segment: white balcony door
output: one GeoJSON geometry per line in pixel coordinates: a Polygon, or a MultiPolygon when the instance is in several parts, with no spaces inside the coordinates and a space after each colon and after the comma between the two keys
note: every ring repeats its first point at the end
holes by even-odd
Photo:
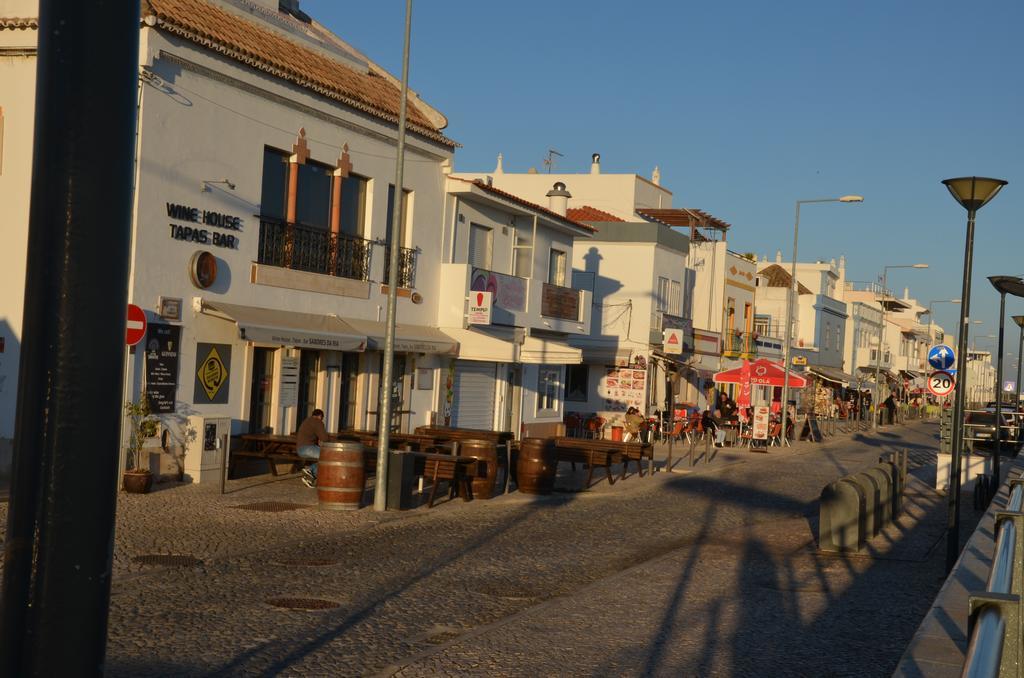
{"type": "Polygon", "coordinates": [[[469,248],[469,263],[474,267],[491,270],[493,243],[493,233],[492,229],[475,223],[471,224],[469,248]]]}

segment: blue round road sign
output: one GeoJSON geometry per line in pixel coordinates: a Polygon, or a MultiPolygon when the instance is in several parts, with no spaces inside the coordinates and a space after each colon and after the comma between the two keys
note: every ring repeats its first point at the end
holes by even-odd
{"type": "Polygon", "coordinates": [[[935,370],[947,370],[953,366],[955,362],[955,354],[952,348],[947,345],[936,345],[931,348],[928,353],[928,362],[935,370]]]}

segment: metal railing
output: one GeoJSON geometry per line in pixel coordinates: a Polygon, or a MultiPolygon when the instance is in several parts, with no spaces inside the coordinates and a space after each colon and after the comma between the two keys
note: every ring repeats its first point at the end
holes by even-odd
{"type": "MultiPolygon", "coordinates": [[[[398,288],[411,288],[415,287],[415,283],[418,248],[413,249],[400,247],[398,255],[397,284],[398,288]]],[[[385,245],[384,250],[384,265],[383,284],[388,284],[390,279],[391,246],[385,245]]]]}
{"type": "Polygon", "coordinates": [[[1019,477],[1010,481],[1010,493],[1005,511],[997,511],[995,515],[996,536],[992,567],[984,591],[970,596],[968,633],[969,641],[962,676],[973,678],[1019,675],[1018,669],[1022,651],[1021,597],[1022,581],[1021,572],[1024,547],[1021,537],[1024,530],[1024,515],[1021,511],[1024,500],[1024,485],[1019,477]]]}
{"type": "Polygon", "coordinates": [[[257,260],[258,263],[297,270],[367,281],[370,265],[371,241],[342,234],[336,234],[329,231],[276,220],[261,219],[257,260]]]}
{"type": "Polygon", "coordinates": [[[743,332],[727,331],[722,338],[722,352],[724,357],[737,357],[742,356],[748,358],[756,357],[757,347],[755,339],[757,333],[749,332],[743,332]]]}

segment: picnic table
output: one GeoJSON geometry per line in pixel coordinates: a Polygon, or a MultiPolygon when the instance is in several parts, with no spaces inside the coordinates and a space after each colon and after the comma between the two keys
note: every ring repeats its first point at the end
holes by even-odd
{"type": "Polygon", "coordinates": [[[604,467],[609,484],[615,483],[611,470],[612,464],[623,463],[623,468],[619,479],[624,478],[628,470],[629,461],[636,461],[639,475],[643,476],[642,463],[644,459],[653,459],[653,445],[647,443],[614,441],[601,439],[584,439],[564,437],[555,437],[556,458],[560,461],[577,462],[587,464],[588,472],[585,487],[589,487],[592,479],[593,469],[597,467],[604,467]]]}

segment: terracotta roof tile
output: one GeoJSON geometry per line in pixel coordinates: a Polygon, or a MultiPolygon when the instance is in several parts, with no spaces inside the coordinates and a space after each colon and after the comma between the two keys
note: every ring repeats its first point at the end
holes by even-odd
{"type": "Polygon", "coordinates": [[[549,209],[528,201],[520,197],[486,184],[482,179],[468,179],[461,177],[448,176],[450,179],[473,184],[478,188],[482,190],[541,213],[553,219],[591,233],[597,232],[596,228],[567,216],[563,216],[549,209]]]}
{"type": "Polygon", "coordinates": [[[582,222],[624,222],[624,220],[609,213],[590,206],[583,206],[576,208],[569,208],[566,215],[571,219],[582,222]]]}
{"type": "MultiPolygon", "coordinates": [[[[789,288],[792,283],[792,275],[782,267],[777,264],[772,264],[761,270],[758,274],[767,278],[767,283],[769,287],[778,287],[789,288]]],[[[812,294],[811,290],[802,284],[798,282],[798,294],[812,294]]]]}
{"type": "MultiPolygon", "coordinates": [[[[381,119],[397,124],[400,104],[400,90],[393,82],[373,72],[361,73],[343,64],[205,0],[144,0],[143,15],[154,15],[158,22],[158,27],[258,69],[272,74],[381,119]]],[[[456,147],[456,143],[444,136],[410,100],[407,107],[407,119],[410,131],[450,147],[456,147]]]]}

